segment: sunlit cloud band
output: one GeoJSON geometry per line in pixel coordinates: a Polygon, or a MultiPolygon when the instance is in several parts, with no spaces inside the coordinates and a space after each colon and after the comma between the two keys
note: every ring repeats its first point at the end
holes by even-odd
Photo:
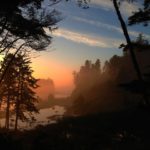
{"type": "Polygon", "coordinates": [[[78,32],[71,31],[66,29],[59,29],[53,33],[55,35],[53,36],[59,37],[66,38],[64,39],[70,40],[74,42],[84,44],[88,46],[96,47],[105,48],[115,48],[119,46],[122,42],[123,41],[119,39],[109,38],[104,37],[100,36],[96,37],[98,36],[91,36],[87,34],[83,34],[78,32]]]}
{"type": "MultiPolygon", "coordinates": [[[[90,20],[83,18],[77,17],[72,18],[77,21],[78,21],[92,25],[100,28],[104,28],[108,30],[114,31],[122,34],[123,33],[121,28],[116,26],[104,23],[97,21],[90,20]]],[[[134,37],[138,37],[138,36],[140,32],[134,31],[129,30],[129,34],[134,37]]],[[[143,35],[148,39],[150,39],[150,35],[146,34],[143,35]]]]}

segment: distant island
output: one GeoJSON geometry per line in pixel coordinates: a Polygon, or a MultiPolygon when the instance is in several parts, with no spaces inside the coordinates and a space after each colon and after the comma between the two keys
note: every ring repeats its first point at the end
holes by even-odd
{"type": "Polygon", "coordinates": [[[71,105],[71,102],[69,101],[69,97],[66,93],[67,97],[63,92],[65,92],[60,90],[62,89],[57,89],[56,91],[55,85],[52,79],[48,78],[49,79],[39,79],[38,84],[39,87],[34,91],[38,94],[37,95],[39,100],[39,104],[38,102],[37,107],[40,109],[45,108],[52,107],[56,105],[67,107],[71,105]]]}
{"type": "Polygon", "coordinates": [[[49,79],[39,79],[38,83],[37,83],[39,87],[36,89],[35,88],[35,93],[36,91],[38,98],[39,96],[39,99],[43,101],[46,101],[50,98],[48,97],[53,97],[55,93],[55,88],[54,83],[52,79],[48,78],[49,79]]]}

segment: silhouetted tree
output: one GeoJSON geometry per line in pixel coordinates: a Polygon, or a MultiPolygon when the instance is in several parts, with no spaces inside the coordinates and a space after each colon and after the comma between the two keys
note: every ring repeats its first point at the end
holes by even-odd
{"type": "Polygon", "coordinates": [[[150,18],[150,0],[142,0],[144,1],[143,6],[143,8],[140,8],[136,13],[135,11],[133,15],[129,17],[129,25],[137,24],[142,23],[145,25],[143,26],[147,26],[149,24],[150,18]]]}
{"type": "Polygon", "coordinates": [[[70,110],[71,111],[76,114],[84,115],[82,114],[94,113],[100,111],[104,111],[104,109],[113,109],[122,102],[123,92],[120,91],[122,90],[118,88],[117,85],[120,80],[118,78],[121,71],[121,65],[122,61],[120,56],[114,56],[109,62],[108,60],[107,67],[105,64],[105,70],[101,70],[101,64],[99,59],[97,59],[95,63],[90,62],[92,61],[86,60],[84,65],[80,68],[79,72],[74,72],[75,88],[73,92],[72,91],[71,99],[73,100],[73,104],[70,110]],[[108,107],[111,103],[112,107],[108,107]]]}
{"type": "Polygon", "coordinates": [[[17,97],[15,103],[15,111],[16,115],[15,124],[15,130],[17,130],[18,124],[18,119],[22,120],[23,121],[28,121],[29,118],[25,115],[25,113],[29,113],[28,114],[31,119],[35,119],[34,118],[32,113],[38,113],[38,111],[35,105],[36,101],[37,103],[37,98],[34,91],[32,90],[38,87],[37,82],[38,80],[34,78],[32,74],[33,72],[33,71],[30,66],[31,61],[27,55],[18,54],[16,58],[15,57],[16,66],[18,71],[17,82],[18,82],[17,87],[17,97]]]}
{"type": "MultiPolygon", "coordinates": [[[[15,55],[20,50],[24,48],[33,49],[37,50],[38,51],[43,50],[51,43],[51,39],[50,32],[48,35],[46,29],[49,29],[49,32],[57,28],[55,26],[58,21],[60,21],[60,15],[56,10],[52,9],[47,9],[43,7],[42,8],[42,4],[43,0],[31,0],[21,1],[17,0],[13,1],[5,0],[7,1],[1,1],[0,4],[0,38],[0,53],[4,53],[6,55],[10,52],[11,48],[16,49],[16,53],[13,54],[15,55]]],[[[59,2],[59,0],[49,0],[49,4],[48,4],[47,8],[59,2]]],[[[0,78],[0,82],[4,76],[2,73],[2,77],[0,78]]],[[[10,64],[13,60],[12,58],[10,64]]],[[[5,70],[4,73],[5,75],[5,70]]]]}
{"type": "MultiPolygon", "coordinates": [[[[1,50],[0,52],[5,52],[6,48],[13,47],[15,43],[21,40],[25,42],[27,46],[37,50],[42,50],[46,47],[51,43],[51,36],[47,34],[44,28],[48,28],[51,32],[55,27],[56,23],[60,20],[59,15],[59,13],[54,10],[50,11],[50,8],[48,11],[40,6],[43,0],[37,0],[39,1],[33,0],[27,0],[26,2],[22,1],[18,1],[16,0],[16,3],[10,3],[10,6],[4,4],[3,2],[0,8],[0,14],[1,12],[0,19],[0,23],[1,35],[0,33],[1,39],[1,50]]],[[[57,0],[50,0],[50,4],[55,4],[57,0]]]]}
{"type": "MultiPolygon", "coordinates": [[[[131,39],[130,38],[127,27],[123,18],[120,11],[119,6],[122,0],[111,0],[113,3],[116,13],[118,17],[118,19],[120,23],[123,33],[129,48],[129,50],[131,57],[132,63],[134,67],[136,73],[139,81],[141,84],[139,85],[144,85],[144,82],[140,68],[135,54],[131,39]]],[[[90,0],[78,0],[79,4],[82,5],[80,4],[84,5],[83,4],[87,5],[89,1],[90,0]]],[[[144,96],[147,95],[146,92],[146,91],[143,93],[144,97],[144,100],[146,104],[150,104],[149,103],[147,96],[144,96]]],[[[134,0],[127,0],[128,2],[132,2],[134,0]]],[[[146,5],[149,6],[149,2],[147,2],[146,5]]]]}
{"type": "Polygon", "coordinates": [[[98,74],[95,74],[95,67],[100,68],[100,61],[98,60],[94,63],[87,61],[80,69],[80,71],[75,73],[75,89],[72,94],[71,97],[74,101],[73,105],[71,109],[78,114],[83,114],[92,113],[96,111],[101,111],[108,107],[110,109],[117,107],[120,108],[130,108],[137,107],[139,103],[141,106],[141,101],[143,101],[143,94],[145,90],[148,98],[150,95],[150,63],[149,59],[150,51],[150,46],[148,41],[140,34],[135,41],[131,41],[133,46],[140,66],[142,75],[144,79],[144,82],[141,82],[138,80],[131,61],[130,60],[130,53],[128,47],[128,45],[124,45],[123,54],[122,56],[115,55],[109,60],[105,62],[103,69],[98,69],[98,74]],[[87,65],[90,71],[85,70],[87,65]],[[88,75],[89,71],[91,73],[89,77],[88,75]],[[92,81],[92,86],[90,85],[90,81],[92,81]],[[120,88],[120,86],[123,87],[124,88],[120,88]],[[82,99],[81,97],[82,94],[82,99]]]}
{"type": "Polygon", "coordinates": [[[96,70],[100,70],[101,72],[101,64],[100,59],[97,59],[95,63],[94,69],[95,68],[96,70]]]}
{"type": "MultiPolygon", "coordinates": [[[[4,103],[5,103],[6,107],[6,113],[5,117],[6,116],[5,126],[8,130],[9,128],[9,121],[10,111],[10,107],[14,101],[16,94],[15,96],[16,92],[16,73],[17,73],[15,69],[15,65],[13,62],[9,67],[8,71],[6,72],[5,76],[2,81],[1,92],[1,102],[4,103]]],[[[0,73],[3,73],[3,71],[8,64],[12,56],[12,54],[10,54],[6,57],[5,57],[2,64],[3,64],[3,68],[2,68],[0,73]]]]}
{"type": "MultiPolygon", "coordinates": [[[[33,36],[36,40],[36,38],[39,39],[41,35],[41,37],[47,37],[43,27],[47,27],[51,29],[53,25],[57,22],[55,18],[54,18],[57,13],[55,12],[57,11],[50,11],[50,9],[47,13],[45,9],[44,11],[42,5],[43,0],[25,0],[27,1],[21,0],[23,1],[17,0],[13,1],[5,0],[7,1],[2,0],[0,3],[0,36],[6,30],[13,34],[14,35],[22,37],[27,37],[33,36]],[[39,13],[40,10],[43,13],[39,13]]],[[[48,7],[60,1],[58,0],[49,0],[49,2],[48,7]]]]}
{"type": "MultiPolygon", "coordinates": [[[[35,105],[36,101],[37,103],[37,98],[34,91],[32,90],[38,87],[37,82],[38,80],[33,77],[32,75],[33,71],[30,66],[31,61],[30,60],[30,59],[26,53],[20,53],[16,55],[13,61],[9,66],[2,81],[1,93],[2,97],[3,103],[6,103],[6,128],[9,128],[9,124],[10,108],[11,105],[13,110],[14,108],[15,116],[16,116],[15,121],[15,130],[17,130],[18,124],[18,120],[27,121],[31,119],[34,119],[33,112],[37,113],[38,111],[35,105]],[[27,118],[27,113],[30,116],[28,117],[27,118]]],[[[11,58],[15,56],[12,54],[10,54],[3,60],[4,68],[8,66],[7,63],[9,63],[11,58]]]]}
{"type": "Polygon", "coordinates": [[[80,71],[78,72],[74,72],[74,82],[77,88],[89,88],[97,82],[99,81],[99,79],[101,72],[101,68],[100,61],[98,58],[95,63],[92,64],[92,62],[88,60],[86,60],[84,66],[81,66],[80,71]]]}
{"type": "Polygon", "coordinates": [[[131,40],[129,36],[127,28],[122,16],[120,11],[119,9],[119,5],[117,0],[113,0],[114,7],[116,11],[116,13],[120,22],[124,35],[126,39],[126,41],[129,47],[129,49],[131,56],[132,60],[135,70],[137,73],[137,75],[140,81],[143,82],[141,71],[138,64],[134,50],[132,44],[131,40]]]}
{"type": "MultiPolygon", "coordinates": [[[[145,74],[149,74],[149,71],[148,66],[150,65],[149,56],[150,52],[150,48],[149,41],[147,40],[140,34],[135,41],[132,41],[132,44],[135,50],[135,53],[138,59],[140,68],[141,68],[142,75],[144,80],[142,81],[144,82],[141,82],[135,78],[132,78],[132,80],[128,81],[128,83],[121,84],[121,86],[125,88],[127,90],[131,92],[139,94],[143,94],[144,93],[143,97],[144,96],[146,96],[147,101],[149,97],[150,82],[149,84],[149,82],[145,76],[145,74]]],[[[123,48],[124,53],[124,57],[125,55],[127,60],[129,57],[129,50],[128,45],[125,45],[124,50],[123,48]]],[[[128,66],[130,66],[129,63],[128,66]]]]}

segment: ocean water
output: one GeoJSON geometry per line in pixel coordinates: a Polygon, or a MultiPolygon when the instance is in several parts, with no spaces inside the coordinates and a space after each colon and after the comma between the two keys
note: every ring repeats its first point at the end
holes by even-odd
{"type": "MultiPolygon", "coordinates": [[[[55,123],[58,121],[56,120],[62,118],[65,112],[66,111],[64,107],[60,106],[56,106],[58,105],[48,108],[40,109],[38,114],[34,114],[34,116],[36,120],[37,121],[23,122],[19,120],[18,123],[18,129],[22,130],[26,129],[27,131],[27,129],[31,129],[39,125],[44,125],[48,124],[55,123]]],[[[11,116],[10,121],[10,128],[14,129],[15,116],[11,116]]],[[[3,127],[4,127],[5,123],[5,118],[1,118],[0,121],[0,126],[3,127]]]]}

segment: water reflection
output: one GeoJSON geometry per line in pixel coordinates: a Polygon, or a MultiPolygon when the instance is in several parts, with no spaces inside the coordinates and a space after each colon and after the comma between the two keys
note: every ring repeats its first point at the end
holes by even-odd
{"type": "MultiPolygon", "coordinates": [[[[56,120],[62,117],[65,112],[65,108],[61,106],[56,106],[58,105],[48,108],[42,109],[38,112],[40,113],[38,114],[33,115],[35,116],[36,121],[29,122],[25,122],[19,121],[18,128],[22,130],[25,129],[30,129],[36,127],[38,125],[45,125],[49,123],[56,123],[56,120]]],[[[10,128],[14,128],[14,121],[15,116],[12,116],[10,119],[10,128]]],[[[0,126],[3,127],[4,127],[5,123],[5,118],[1,118],[0,121],[0,126]]]]}

